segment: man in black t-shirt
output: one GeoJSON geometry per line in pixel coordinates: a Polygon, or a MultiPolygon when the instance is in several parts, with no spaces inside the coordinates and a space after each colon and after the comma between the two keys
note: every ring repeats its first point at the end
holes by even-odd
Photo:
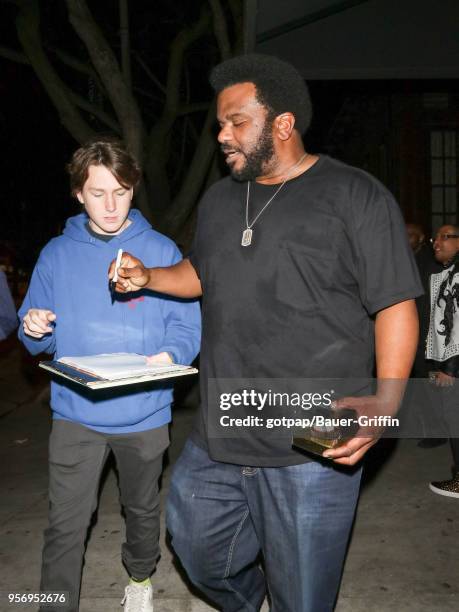
{"type": "MultiPolygon", "coordinates": [[[[216,427],[223,412],[229,417],[235,410],[217,401],[219,384],[246,379],[277,388],[279,380],[335,378],[351,382],[371,377],[376,354],[378,385],[376,395],[337,400],[337,407],[352,407],[360,414],[375,412],[394,414],[404,385],[396,380],[408,378],[417,345],[417,317],[414,299],[422,290],[400,212],[390,193],[374,177],[330,158],[305,153],[301,136],[310,124],[311,108],[306,85],[293,66],[272,57],[246,54],[216,66],[210,78],[217,95],[218,139],[232,175],[209,188],[200,206],[195,239],[190,257],[174,267],[148,269],[134,256],[124,255],[116,289],[125,293],[143,287],[185,298],[202,295],[203,329],[200,366],[202,403],[198,423],[173,471],[168,507],[168,523],[173,545],[192,581],[224,612],[259,610],[268,589],[272,612],[326,612],[333,608],[358,495],[360,476],[359,461],[377,440],[377,435],[358,436],[323,454],[330,460],[315,460],[293,449],[288,436],[262,436],[251,427],[225,435],[216,427]],[[263,554],[264,573],[255,562],[260,550],[263,554]]],[[[246,388],[231,396],[240,416],[265,413],[253,401],[244,406],[246,388]]]]}

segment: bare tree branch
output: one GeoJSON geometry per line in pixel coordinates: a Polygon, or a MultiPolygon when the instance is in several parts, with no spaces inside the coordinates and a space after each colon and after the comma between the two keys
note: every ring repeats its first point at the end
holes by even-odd
{"type": "Polygon", "coordinates": [[[220,52],[222,60],[230,59],[231,54],[231,48],[228,35],[227,24],[220,0],[209,0],[213,16],[213,26],[220,52]]]}
{"type": "MultiPolygon", "coordinates": [[[[167,226],[175,236],[190,217],[198,199],[215,154],[216,142],[212,131],[212,127],[215,120],[215,99],[208,109],[206,119],[198,141],[192,161],[180,190],[167,212],[166,221],[167,226]]],[[[223,60],[231,57],[231,47],[229,41],[228,31],[224,13],[219,0],[209,0],[212,10],[214,31],[223,60]]],[[[242,16],[240,0],[231,0],[230,7],[233,18],[239,23],[242,16]]]]}
{"type": "Polygon", "coordinates": [[[120,30],[121,52],[122,73],[127,87],[130,91],[132,89],[131,68],[130,49],[129,18],[128,5],[127,0],[119,0],[120,18],[120,30]]]}
{"type": "Polygon", "coordinates": [[[31,65],[26,55],[20,52],[1,46],[0,47],[0,56],[12,61],[27,65],[31,65]]]}
{"type": "Polygon", "coordinates": [[[244,0],[228,0],[228,4],[232,15],[233,20],[237,26],[240,26],[237,31],[243,31],[242,25],[241,20],[242,22],[243,16],[244,0]]]}
{"type": "Polygon", "coordinates": [[[138,93],[141,95],[156,101],[158,102],[163,101],[163,98],[148,91],[140,87],[134,85],[133,90],[133,91],[138,93]]]}
{"type": "Polygon", "coordinates": [[[101,89],[103,89],[102,85],[99,78],[97,74],[91,65],[69,54],[61,49],[49,45],[45,45],[46,50],[54,54],[59,61],[65,65],[79,72],[92,78],[99,84],[101,89]]]}
{"type": "MultiPolygon", "coordinates": [[[[44,47],[41,39],[40,24],[40,0],[13,0],[20,10],[17,25],[20,41],[26,54],[0,46],[0,56],[32,67],[58,111],[61,121],[68,131],[80,142],[93,135],[92,122],[88,120],[88,113],[111,130],[122,135],[144,168],[144,181],[137,192],[136,200],[143,213],[170,235],[186,237],[182,226],[190,223],[199,195],[217,171],[215,151],[216,145],[212,129],[215,113],[215,103],[194,102],[186,61],[188,49],[199,39],[212,32],[222,59],[227,59],[235,51],[231,47],[235,34],[241,40],[242,0],[211,0],[199,3],[202,9],[199,19],[192,25],[180,25],[181,30],[169,46],[170,50],[166,83],[159,80],[141,54],[129,50],[127,14],[128,0],[119,0],[114,5],[120,8],[120,46],[110,45],[104,34],[105,23],[96,23],[86,0],[65,0],[70,24],[82,41],[88,54],[88,61],[83,61],[60,48],[44,47]],[[66,75],[54,59],[92,80],[111,105],[107,110],[73,90],[60,79],[59,71],[66,75]],[[126,67],[127,55],[131,55],[150,80],[147,91],[133,86],[138,99],[145,104],[145,119],[149,126],[149,132],[145,129],[137,102],[132,91],[126,67]],[[202,112],[206,117],[203,129],[201,119],[191,114],[202,112]],[[157,117],[158,102],[163,104],[161,114],[157,117]],[[188,154],[191,149],[193,154],[192,160],[188,161],[188,154]]],[[[177,20],[182,17],[181,12],[175,9],[177,20]]]]}
{"type": "Polygon", "coordinates": [[[133,56],[139,64],[144,70],[147,75],[158,88],[166,95],[166,88],[153,73],[148,66],[136,51],[132,51],[133,56]]]}
{"type": "Polygon", "coordinates": [[[66,52],[62,50],[52,46],[46,45],[46,50],[52,53],[65,65],[85,75],[89,76],[94,79],[98,79],[98,75],[91,66],[87,63],[79,59],[72,56],[66,52]]]}
{"type": "Polygon", "coordinates": [[[177,161],[174,173],[172,179],[175,182],[179,181],[182,171],[185,158],[185,154],[186,150],[188,125],[190,123],[189,118],[185,116],[183,123],[183,128],[181,132],[181,141],[180,152],[177,161]]]}
{"type": "MultiPolygon", "coordinates": [[[[117,134],[121,134],[120,126],[110,115],[91,103],[86,99],[76,93],[62,83],[62,86],[69,100],[73,102],[76,106],[88,112],[97,118],[117,134]]],[[[93,78],[99,85],[100,81],[96,73],[92,70],[90,66],[55,48],[47,47],[50,50],[65,64],[93,78]]],[[[31,66],[31,64],[26,55],[20,52],[0,46],[0,56],[15,62],[31,66]]]]}
{"type": "Polygon", "coordinates": [[[60,49],[46,45],[47,50],[55,55],[58,60],[63,64],[88,77],[93,80],[99,91],[105,93],[105,89],[96,71],[92,67],[91,65],[71,55],[60,49]]]}
{"type": "Polygon", "coordinates": [[[163,117],[176,115],[179,103],[180,89],[180,82],[182,70],[184,52],[193,42],[203,35],[207,28],[210,20],[210,17],[207,11],[202,11],[199,19],[194,25],[189,28],[183,29],[176,37],[172,43],[171,48],[171,53],[167,78],[166,91],[166,100],[163,117]]]}
{"type": "Polygon", "coordinates": [[[166,88],[166,98],[162,114],[158,121],[151,130],[148,140],[148,152],[147,165],[151,182],[157,184],[165,196],[160,206],[160,210],[165,210],[169,204],[170,198],[170,187],[166,179],[165,173],[170,132],[174,122],[178,115],[180,102],[180,84],[182,72],[183,58],[186,49],[206,31],[211,17],[207,11],[202,11],[199,20],[192,26],[184,29],[177,35],[171,45],[171,49],[166,88]]]}
{"type": "Polygon", "coordinates": [[[212,127],[215,120],[215,101],[209,108],[204,126],[190,166],[185,179],[178,194],[175,198],[167,213],[165,221],[166,225],[173,234],[177,234],[190,215],[197,201],[216,148],[216,144],[215,139],[212,133],[212,127]]]}
{"type": "Polygon", "coordinates": [[[85,98],[66,88],[67,97],[78,107],[96,117],[110,129],[120,136],[122,135],[120,126],[113,117],[94,104],[92,104],[85,98]]]}
{"type": "Polygon", "coordinates": [[[83,119],[73,103],[68,98],[65,85],[61,80],[47,58],[42,48],[39,30],[40,21],[38,0],[19,0],[19,11],[16,22],[19,40],[31,65],[58,111],[61,121],[66,128],[78,142],[83,142],[93,135],[93,130],[83,119]]]}
{"type": "MultiPolygon", "coordinates": [[[[216,143],[212,130],[215,119],[215,99],[208,109],[206,118],[191,164],[177,196],[167,212],[166,224],[173,235],[177,235],[191,216],[212,164],[215,155],[216,143]]],[[[230,57],[231,53],[227,27],[223,10],[219,1],[209,0],[212,8],[214,32],[218,42],[220,51],[223,59],[230,57]]],[[[241,23],[242,15],[240,0],[230,0],[230,7],[233,18],[236,23],[236,32],[241,23]]]]}
{"type": "Polygon", "coordinates": [[[166,98],[162,115],[160,120],[156,126],[152,129],[149,141],[153,149],[158,142],[164,148],[164,140],[172,126],[179,112],[180,90],[180,82],[182,71],[184,51],[190,45],[204,33],[208,25],[210,17],[208,13],[203,11],[198,21],[192,26],[181,31],[172,42],[170,59],[167,78],[166,91],[166,98]]]}
{"type": "Polygon", "coordinates": [[[137,159],[142,163],[143,155],[143,127],[139,109],[136,102],[124,80],[115,56],[98,25],[94,20],[89,10],[85,0],[66,0],[69,13],[69,19],[73,27],[86,46],[93,65],[97,71],[110,99],[121,126],[124,137],[130,146],[137,159]]]}

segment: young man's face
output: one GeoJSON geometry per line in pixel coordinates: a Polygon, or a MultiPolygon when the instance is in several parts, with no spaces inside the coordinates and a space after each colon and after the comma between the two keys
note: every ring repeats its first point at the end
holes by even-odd
{"type": "Polygon", "coordinates": [[[217,102],[217,117],[221,128],[218,135],[218,139],[233,177],[240,181],[253,180],[266,172],[274,158],[274,147],[272,125],[266,120],[267,110],[256,100],[256,90],[253,83],[241,83],[226,88],[219,94],[217,102]]]}
{"type": "Polygon", "coordinates": [[[88,171],[88,177],[81,191],[77,193],[77,198],[84,206],[85,210],[89,217],[89,225],[94,232],[110,235],[116,235],[123,231],[130,223],[128,216],[134,189],[127,189],[120,184],[112,173],[103,165],[90,165],[88,171]]]}

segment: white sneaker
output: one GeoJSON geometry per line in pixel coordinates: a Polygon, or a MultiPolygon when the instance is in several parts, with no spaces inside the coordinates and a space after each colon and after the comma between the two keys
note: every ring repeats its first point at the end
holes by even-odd
{"type": "Polygon", "coordinates": [[[151,584],[147,585],[138,585],[131,583],[125,587],[125,593],[121,603],[124,607],[124,612],[153,612],[153,589],[151,584]]]}

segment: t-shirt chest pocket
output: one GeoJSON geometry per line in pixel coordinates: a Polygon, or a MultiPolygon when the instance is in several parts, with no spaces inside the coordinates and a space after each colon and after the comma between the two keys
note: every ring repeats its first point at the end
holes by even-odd
{"type": "Polygon", "coordinates": [[[276,280],[276,298],[282,303],[293,308],[305,311],[319,308],[325,303],[324,294],[333,287],[338,261],[337,255],[328,245],[327,249],[308,244],[292,243],[285,241],[279,245],[276,280]]]}

